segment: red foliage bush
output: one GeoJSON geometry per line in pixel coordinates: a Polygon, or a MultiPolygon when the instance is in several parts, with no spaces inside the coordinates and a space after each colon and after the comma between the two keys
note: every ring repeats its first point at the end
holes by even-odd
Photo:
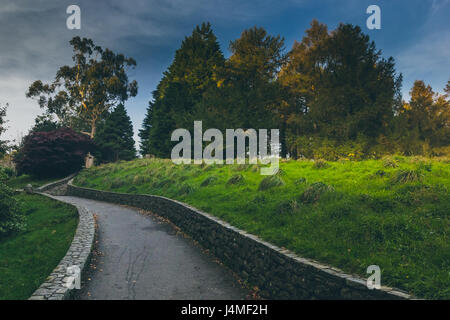
{"type": "Polygon", "coordinates": [[[15,156],[14,160],[18,174],[29,174],[40,178],[49,177],[61,177],[76,172],[82,168],[86,154],[93,151],[94,145],[89,136],[75,132],[71,129],[67,128],[61,128],[56,130],[47,132],[34,132],[24,138],[23,145],[15,156]]]}

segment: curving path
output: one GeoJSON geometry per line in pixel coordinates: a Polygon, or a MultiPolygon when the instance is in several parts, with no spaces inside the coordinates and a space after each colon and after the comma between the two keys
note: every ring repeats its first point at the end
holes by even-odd
{"type": "Polygon", "coordinates": [[[243,289],[229,271],[215,262],[190,240],[178,234],[170,224],[161,222],[154,217],[140,214],[137,209],[97,201],[74,197],[58,196],[59,200],[83,206],[97,215],[98,227],[98,242],[97,249],[101,254],[96,256],[95,262],[96,270],[90,273],[85,285],[79,294],[79,299],[245,299],[248,295],[247,290],[243,289]]]}

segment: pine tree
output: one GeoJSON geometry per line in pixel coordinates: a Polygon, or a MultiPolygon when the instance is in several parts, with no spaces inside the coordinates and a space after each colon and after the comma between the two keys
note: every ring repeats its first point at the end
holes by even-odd
{"type": "Polygon", "coordinates": [[[136,157],[135,142],[133,138],[133,129],[131,120],[127,113],[123,104],[119,104],[99,126],[97,133],[94,140],[99,152],[96,156],[100,162],[111,162],[121,160],[131,160],[136,157]]]}
{"type": "Polygon", "coordinates": [[[216,86],[219,80],[217,76],[225,61],[219,45],[209,23],[204,23],[194,29],[191,36],[185,38],[181,46],[176,52],[174,60],[164,75],[157,88],[153,93],[153,99],[149,104],[140,135],[141,139],[141,154],[151,154],[163,157],[170,157],[172,143],[170,139],[172,131],[178,128],[191,128],[193,124],[193,114],[195,105],[201,100],[204,92],[211,86],[216,86]]]}
{"type": "MultiPolygon", "coordinates": [[[[279,78],[287,93],[284,98],[284,109],[280,114],[288,129],[288,142],[296,141],[302,135],[319,143],[327,139],[333,140],[333,144],[343,144],[361,139],[368,146],[376,140],[380,135],[385,134],[392,121],[400,101],[401,75],[396,74],[393,58],[384,59],[372,40],[362,32],[360,27],[341,23],[335,31],[328,32],[326,25],[313,21],[306,35],[300,43],[296,43],[289,55],[289,62],[282,70],[279,78]]],[[[288,148],[295,154],[300,149],[294,143],[288,148]]]]}
{"type": "Polygon", "coordinates": [[[138,135],[140,138],[140,152],[142,156],[144,156],[149,153],[149,139],[150,131],[152,127],[153,109],[153,104],[150,100],[148,107],[147,108],[146,115],[143,121],[142,127],[139,131],[138,135]]]}

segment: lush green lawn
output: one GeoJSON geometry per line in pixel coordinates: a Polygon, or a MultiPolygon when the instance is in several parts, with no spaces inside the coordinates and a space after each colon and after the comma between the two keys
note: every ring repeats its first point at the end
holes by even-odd
{"type": "Polygon", "coordinates": [[[17,234],[0,240],[0,299],[27,299],[39,286],[53,270],[66,253],[73,239],[78,221],[78,216],[76,208],[39,195],[31,195],[21,194],[16,196],[21,201],[26,220],[26,230],[17,234]]]}
{"type": "Polygon", "coordinates": [[[450,241],[449,237],[450,187],[450,172],[448,160],[435,160],[416,158],[396,157],[385,160],[351,161],[329,162],[322,167],[310,161],[290,161],[281,163],[281,170],[279,176],[266,178],[258,173],[256,165],[226,166],[173,165],[169,160],[156,160],[144,159],[101,166],[83,171],[76,179],[75,184],[82,186],[120,192],[157,194],[180,200],[217,216],[270,242],[292,250],[304,256],[339,267],[346,271],[366,277],[366,268],[370,265],[380,265],[382,272],[382,284],[402,288],[420,297],[450,299],[450,241]]]}
{"type": "Polygon", "coordinates": [[[28,175],[22,175],[20,176],[11,178],[11,179],[7,181],[7,185],[12,188],[15,189],[23,189],[27,184],[31,184],[34,188],[42,186],[53,181],[57,180],[59,179],[39,179],[35,177],[28,175]]]}

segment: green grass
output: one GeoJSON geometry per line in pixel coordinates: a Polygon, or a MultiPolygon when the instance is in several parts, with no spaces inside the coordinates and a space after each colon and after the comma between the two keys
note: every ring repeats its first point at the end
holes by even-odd
{"type": "Polygon", "coordinates": [[[23,189],[27,184],[31,184],[34,188],[39,187],[51,182],[58,180],[59,179],[52,178],[54,179],[39,179],[35,177],[28,175],[20,175],[22,176],[14,177],[12,178],[7,181],[7,185],[12,188],[15,189],[23,189]]]}
{"type": "Polygon", "coordinates": [[[232,224],[279,246],[287,248],[303,256],[336,266],[348,272],[367,278],[366,270],[369,265],[379,265],[382,271],[382,284],[401,288],[419,297],[428,298],[450,299],[450,243],[449,239],[450,185],[450,172],[448,159],[434,160],[422,158],[394,157],[387,160],[347,161],[329,162],[318,165],[311,161],[285,161],[280,164],[281,170],[275,177],[269,178],[260,175],[256,165],[215,165],[209,166],[187,165],[176,166],[169,160],[141,159],[129,162],[121,162],[84,170],[76,179],[75,185],[112,191],[161,195],[182,201],[212,214],[232,224]]]}
{"type": "Polygon", "coordinates": [[[66,253],[73,239],[78,221],[78,215],[75,207],[38,195],[29,195],[21,194],[16,196],[21,203],[26,218],[27,230],[0,240],[0,300],[11,299],[28,299],[53,270],[66,253]]]}

